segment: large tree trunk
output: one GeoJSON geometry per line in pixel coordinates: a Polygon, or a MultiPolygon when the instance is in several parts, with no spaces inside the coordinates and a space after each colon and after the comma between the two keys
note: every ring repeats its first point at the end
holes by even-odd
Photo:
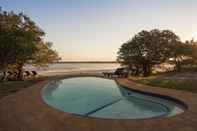
{"type": "Polygon", "coordinates": [[[143,64],[143,76],[145,77],[150,76],[152,71],[151,70],[151,66],[148,64],[143,64]]]}
{"type": "Polygon", "coordinates": [[[143,76],[146,77],[147,75],[147,68],[145,64],[143,64],[143,76]]]}
{"type": "Polygon", "coordinates": [[[136,68],[135,76],[139,76],[140,72],[139,71],[139,67],[136,68]]]}
{"type": "Polygon", "coordinates": [[[135,71],[134,75],[137,76],[139,76],[140,72],[139,69],[140,71],[140,67],[136,65],[135,68],[136,68],[135,71]]]}
{"type": "Polygon", "coordinates": [[[175,59],[175,71],[180,72],[181,72],[182,68],[181,66],[182,62],[182,60],[183,60],[181,56],[176,56],[175,59]]]}
{"type": "Polygon", "coordinates": [[[17,80],[23,80],[23,69],[24,63],[18,63],[18,68],[17,69],[18,71],[17,80]]]}
{"type": "Polygon", "coordinates": [[[175,65],[176,63],[175,68],[175,69],[177,72],[181,72],[181,62],[178,60],[176,60],[175,65]]]}
{"type": "Polygon", "coordinates": [[[147,70],[147,72],[148,76],[152,74],[152,69],[151,65],[148,64],[147,67],[148,72],[147,70]]]}

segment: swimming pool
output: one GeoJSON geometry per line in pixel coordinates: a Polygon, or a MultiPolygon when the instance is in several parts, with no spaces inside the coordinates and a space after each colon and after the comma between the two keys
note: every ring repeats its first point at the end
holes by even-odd
{"type": "Polygon", "coordinates": [[[184,107],[174,101],[162,98],[149,95],[142,94],[138,92],[132,91],[129,90],[120,86],[113,80],[106,79],[97,77],[75,77],[71,78],[63,79],[50,82],[42,91],[42,96],[45,102],[49,105],[57,109],[65,112],[83,116],[86,117],[90,117],[110,119],[141,119],[157,117],[168,117],[176,115],[184,112],[184,107]]]}

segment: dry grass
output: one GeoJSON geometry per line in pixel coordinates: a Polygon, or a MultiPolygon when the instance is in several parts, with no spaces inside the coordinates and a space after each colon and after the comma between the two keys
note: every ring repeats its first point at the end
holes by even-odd
{"type": "Polygon", "coordinates": [[[9,95],[16,92],[28,87],[36,83],[38,81],[34,80],[27,80],[23,81],[12,81],[0,82],[0,99],[4,97],[5,96],[9,95]]]}
{"type": "MultiPolygon", "coordinates": [[[[193,78],[189,79],[166,79],[166,76],[170,77],[175,75],[178,76],[178,73],[169,73],[171,74],[156,75],[148,77],[130,77],[128,78],[136,82],[147,85],[159,87],[175,89],[180,90],[189,91],[195,93],[197,93],[197,79],[191,79],[193,78]]],[[[182,73],[181,75],[183,75],[182,73]]]]}

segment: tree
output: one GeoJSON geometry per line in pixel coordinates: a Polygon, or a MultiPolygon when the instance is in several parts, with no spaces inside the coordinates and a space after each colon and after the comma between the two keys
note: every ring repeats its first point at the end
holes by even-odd
{"type": "Polygon", "coordinates": [[[164,62],[171,57],[172,53],[171,52],[173,47],[179,43],[180,43],[180,38],[171,31],[167,30],[163,30],[161,31],[157,29],[153,29],[155,30],[147,31],[142,31],[140,32],[136,35],[129,41],[123,44],[120,49],[118,53],[118,61],[124,65],[130,66],[133,65],[137,66],[142,68],[143,72],[143,75],[146,76],[150,75],[152,71],[152,67],[157,64],[160,64],[164,62]]]}
{"type": "Polygon", "coordinates": [[[21,41],[21,37],[19,37],[19,35],[21,32],[20,28],[21,30],[22,24],[21,26],[22,20],[21,21],[22,14],[18,15],[11,12],[1,11],[0,9],[0,51],[0,67],[2,71],[3,69],[4,75],[3,79],[5,79],[5,73],[9,64],[12,64],[17,62],[17,57],[18,59],[21,53],[20,51],[26,46],[21,45],[23,44],[18,41],[21,41]]]}
{"type": "Polygon", "coordinates": [[[119,50],[118,55],[117,61],[120,63],[122,64],[120,65],[124,65],[128,66],[128,68],[132,71],[131,73],[136,76],[140,74],[139,70],[140,66],[139,59],[137,58],[139,58],[137,54],[134,55],[134,53],[138,52],[137,51],[136,49],[136,52],[133,52],[133,48],[134,49],[131,43],[130,45],[129,42],[127,42],[123,44],[119,50]]]}
{"type": "Polygon", "coordinates": [[[45,58],[41,57],[45,59],[45,63],[50,62],[57,59],[56,57],[58,56],[56,51],[52,50],[50,46],[46,44],[44,44],[43,37],[45,33],[28,17],[22,13],[18,14],[13,13],[15,12],[11,12],[1,11],[0,9],[0,63],[0,70],[3,70],[4,74],[4,75],[3,79],[5,79],[6,71],[9,65],[17,65],[14,67],[17,67],[18,71],[18,79],[22,79],[23,69],[24,64],[32,62],[36,62],[37,64],[42,61],[38,61],[38,55],[36,54],[42,54],[46,53],[45,58]],[[41,51],[41,50],[45,50],[46,51],[41,51]]]}
{"type": "Polygon", "coordinates": [[[23,73],[22,69],[23,69],[24,64],[28,62],[30,60],[34,58],[34,54],[38,51],[37,45],[42,42],[42,37],[44,36],[44,32],[28,17],[26,15],[20,14],[19,15],[20,19],[20,23],[19,24],[21,25],[18,31],[18,34],[15,35],[17,39],[17,43],[20,44],[21,48],[18,49],[17,58],[16,57],[18,66],[18,71],[19,71],[18,75],[18,79],[22,79],[23,73]]]}
{"type": "Polygon", "coordinates": [[[195,65],[196,67],[197,63],[197,42],[192,40],[190,41],[185,42],[189,45],[190,45],[191,56],[192,60],[192,65],[195,65]]]}
{"type": "Polygon", "coordinates": [[[52,48],[53,43],[52,42],[48,42],[44,43],[43,42],[37,45],[37,47],[38,50],[37,51],[33,56],[33,58],[30,63],[31,64],[35,66],[46,66],[50,63],[56,62],[60,60],[61,59],[58,55],[58,53],[54,50],[52,48]]]}
{"type": "Polygon", "coordinates": [[[176,44],[171,47],[171,60],[174,64],[175,66],[175,70],[179,72],[181,71],[182,67],[182,65],[188,65],[189,63],[191,64],[193,63],[192,60],[193,62],[192,57],[192,53],[194,48],[192,47],[192,43],[194,42],[190,41],[190,42],[188,41],[184,42],[180,42],[176,44]]]}

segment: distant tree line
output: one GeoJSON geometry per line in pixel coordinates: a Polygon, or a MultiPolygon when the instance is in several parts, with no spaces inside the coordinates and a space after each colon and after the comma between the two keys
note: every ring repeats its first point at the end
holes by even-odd
{"type": "Polygon", "coordinates": [[[174,64],[175,66],[174,70],[179,71],[181,71],[183,65],[197,65],[197,43],[192,40],[190,41],[182,42],[178,36],[176,34],[169,30],[162,30],[154,29],[150,31],[148,31],[144,30],[135,35],[132,39],[124,43],[119,50],[118,55],[117,61],[123,65],[127,66],[131,71],[133,70],[134,75],[138,75],[143,74],[143,76],[149,76],[152,72],[153,67],[160,64],[165,63],[174,64]]]}
{"type": "Polygon", "coordinates": [[[1,79],[1,80],[5,80],[6,78],[6,71],[11,70],[16,70],[17,72],[17,78],[19,79],[23,79],[23,68],[25,64],[31,64],[37,66],[44,66],[52,62],[57,61],[60,59],[56,51],[51,48],[53,43],[49,42],[45,42],[43,39],[44,35],[45,35],[44,31],[39,28],[35,23],[35,22],[31,20],[28,16],[22,13],[17,14],[13,12],[3,11],[0,8],[0,71],[2,71],[4,75],[1,79]]]}

